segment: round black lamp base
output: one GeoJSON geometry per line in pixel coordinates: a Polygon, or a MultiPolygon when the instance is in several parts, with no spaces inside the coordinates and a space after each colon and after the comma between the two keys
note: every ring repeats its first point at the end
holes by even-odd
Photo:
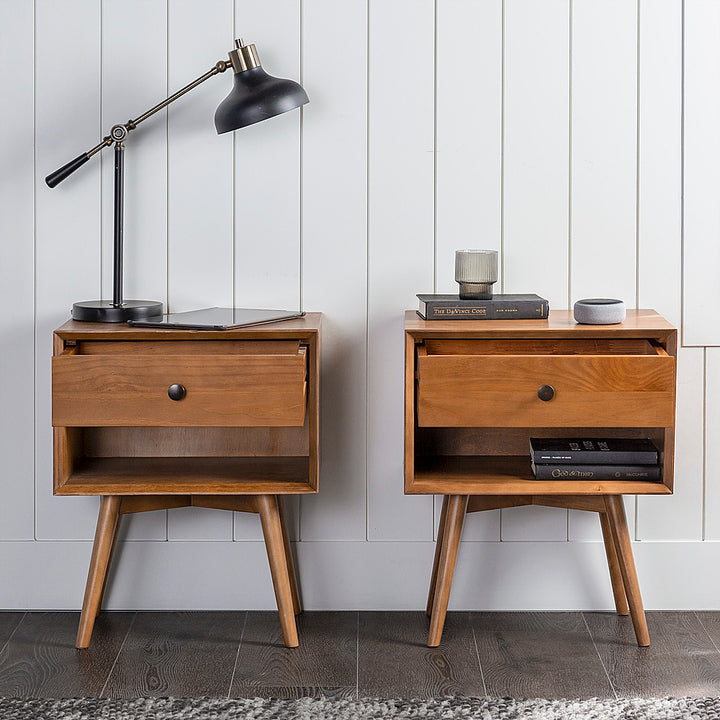
{"type": "Polygon", "coordinates": [[[116,306],[110,301],[98,300],[96,301],[86,301],[75,303],[72,309],[72,319],[77,321],[94,322],[125,322],[129,320],[143,320],[163,316],[163,304],[157,301],[137,300],[126,300],[120,306],[116,306]]]}

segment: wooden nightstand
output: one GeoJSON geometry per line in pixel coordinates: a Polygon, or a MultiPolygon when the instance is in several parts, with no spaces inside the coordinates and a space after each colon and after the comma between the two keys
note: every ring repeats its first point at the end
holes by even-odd
{"type": "Polygon", "coordinates": [[[405,492],[409,494],[443,494],[444,498],[427,608],[431,619],[428,646],[440,644],[465,513],[526,505],[541,505],[599,512],[617,613],[631,615],[639,646],[650,644],[622,499],[623,494],[672,494],[673,483],[676,330],[653,310],[630,311],[622,324],[602,326],[577,325],[569,311],[551,311],[549,320],[455,321],[424,321],[410,310],[405,317],[406,358],[405,369],[405,492]],[[531,471],[529,437],[650,437],[662,453],[661,482],[633,481],[535,480],[531,471]]]}
{"type": "Polygon", "coordinates": [[[102,497],[76,645],[87,648],[101,603],[110,560],[121,517],[129,513],[190,506],[259,513],[266,545],[285,644],[290,648],[298,645],[295,615],[301,611],[280,499],[280,495],[314,493],[318,490],[320,314],[315,313],[296,320],[229,331],[212,331],[136,328],[121,324],[67,322],[55,332],[52,364],[54,448],[54,493],[58,495],[98,495],[102,497]]]}

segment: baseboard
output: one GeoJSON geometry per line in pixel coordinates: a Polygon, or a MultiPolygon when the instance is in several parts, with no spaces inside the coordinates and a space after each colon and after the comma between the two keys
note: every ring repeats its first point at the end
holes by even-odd
{"type": "MultiPolygon", "coordinates": [[[[104,607],[117,610],[204,609],[271,609],[276,606],[263,542],[135,542],[118,547],[104,607]]],[[[450,609],[505,610],[607,610],[613,605],[603,546],[600,542],[463,542],[461,547],[450,602],[450,609]]],[[[293,543],[304,605],[307,610],[333,609],[396,610],[424,608],[434,548],[431,542],[317,542],[293,543]]],[[[79,609],[91,550],[90,542],[1,542],[0,563],[4,577],[0,589],[0,608],[18,610],[79,609]]],[[[720,542],[637,542],[633,546],[646,609],[720,609],[720,574],[706,570],[720,566],[720,542]]]]}

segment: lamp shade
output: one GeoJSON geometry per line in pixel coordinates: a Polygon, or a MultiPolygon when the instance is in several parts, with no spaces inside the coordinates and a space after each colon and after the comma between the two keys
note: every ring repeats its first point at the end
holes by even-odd
{"type": "Polygon", "coordinates": [[[260,65],[234,74],[233,89],[217,108],[214,119],[217,133],[221,134],[256,123],[299,107],[310,100],[302,86],[292,80],[279,78],[267,74],[260,65]]]}

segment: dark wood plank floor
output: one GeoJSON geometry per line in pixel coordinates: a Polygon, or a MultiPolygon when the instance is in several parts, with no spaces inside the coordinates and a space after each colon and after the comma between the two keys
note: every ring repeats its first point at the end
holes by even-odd
{"type": "Polygon", "coordinates": [[[89,650],[74,649],[78,613],[0,613],[0,696],[61,698],[66,697],[208,696],[219,697],[433,697],[451,695],[561,698],[683,696],[720,695],[720,612],[648,612],[651,647],[637,648],[630,619],[610,613],[517,613],[449,612],[441,647],[426,648],[428,621],[423,612],[306,612],[298,618],[300,648],[284,648],[276,612],[200,612],[102,613],[97,622],[89,650]]]}

